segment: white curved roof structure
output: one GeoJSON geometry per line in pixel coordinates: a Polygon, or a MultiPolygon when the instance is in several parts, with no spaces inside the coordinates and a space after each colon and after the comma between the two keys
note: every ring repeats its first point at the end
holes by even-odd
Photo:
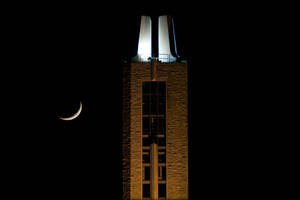
{"type": "Polygon", "coordinates": [[[141,16],[141,20],[139,37],[138,50],[137,55],[134,59],[135,61],[142,62],[146,62],[150,61],[147,59],[151,57],[152,49],[152,25],[150,16],[141,16]]]}
{"type": "MultiPolygon", "coordinates": [[[[173,22],[171,17],[166,15],[162,16],[159,16],[158,20],[158,57],[157,59],[162,62],[175,62],[177,58],[175,57],[178,55],[172,55],[171,48],[171,42],[173,42],[173,46],[175,54],[177,54],[175,35],[173,22]]],[[[152,40],[152,22],[150,16],[141,16],[141,20],[139,38],[137,55],[133,59],[133,61],[138,62],[150,62],[150,58],[152,58],[152,42],[157,42],[152,40]]]]}
{"type": "MultiPolygon", "coordinates": [[[[158,54],[160,62],[174,62],[176,61],[176,57],[173,56],[171,52],[170,45],[170,39],[171,35],[170,32],[171,24],[169,27],[169,23],[171,23],[171,21],[168,21],[168,16],[160,16],[158,20],[159,20],[158,23],[159,28],[158,29],[159,35],[158,39],[159,45],[158,50],[159,54],[158,54]]],[[[176,45],[174,45],[175,47],[176,49],[176,45]]],[[[174,41],[175,43],[175,40],[174,41]]]]}

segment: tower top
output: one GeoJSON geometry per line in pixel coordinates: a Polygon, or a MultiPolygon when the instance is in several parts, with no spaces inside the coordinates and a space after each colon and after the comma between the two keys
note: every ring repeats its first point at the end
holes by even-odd
{"type": "Polygon", "coordinates": [[[172,17],[167,15],[157,16],[141,16],[140,29],[138,46],[138,50],[137,54],[132,60],[136,62],[150,62],[150,60],[154,58],[162,62],[176,62],[177,58],[178,58],[177,51],[175,35],[174,23],[172,17]],[[153,19],[153,25],[151,24],[153,19]]]}

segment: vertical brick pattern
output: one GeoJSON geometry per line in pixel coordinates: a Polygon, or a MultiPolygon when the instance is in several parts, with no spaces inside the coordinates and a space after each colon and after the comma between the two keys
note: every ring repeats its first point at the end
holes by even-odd
{"type": "MultiPolygon", "coordinates": [[[[188,136],[187,101],[187,63],[157,63],[157,81],[167,81],[167,116],[166,120],[167,136],[167,149],[166,153],[167,157],[167,200],[188,200],[188,136]]],[[[151,81],[151,63],[131,63],[124,67],[123,88],[123,177],[123,199],[138,200],[142,199],[142,81],[151,81]]]]}
{"type": "Polygon", "coordinates": [[[122,131],[122,155],[123,153],[122,160],[122,199],[125,200],[130,200],[130,147],[130,83],[130,67],[131,66],[127,65],[123,67],[122,94],[122,120],[123,124],[122,131]]]}
{"type": "Polygon", "coordinates": [[[187,64],[180,63],[180,64],[171,65],[163,66],[159,74],[168,74],[167,85],[167,110],[166,115],[167,145],[167,149],[166,153],[167,159],[167,198],[169,199],[188,200],[188,129],[187,106],[187,64]]]}

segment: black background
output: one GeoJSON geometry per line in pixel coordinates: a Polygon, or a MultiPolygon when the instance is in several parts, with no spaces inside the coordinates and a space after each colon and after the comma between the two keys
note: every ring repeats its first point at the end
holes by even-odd
{"type": "Polygon", "coordinates": [[[262,18],[260,5],[241,5],[215,4],[181,5],[175,4],[166,6],[161,4],[141,5],[83,5],[74,3],[65,5],[58,4],[36,5],[12,5],[4,18],[4,54],[5,62],[2,68],[3,114],[2,144],[6,180],[5,184],[13,195],[34,196],[42,199],[48,196],[82,197],[93,196],[100,198],[107,195],[112,199],[121,199],[121,161],[122,89],[122,66],[124,61],[136,55],[139,27],[139,18],[140,14],[151,15],[170,14],[174,16],[176,36],[179,54],[188,61],[189,71],[189,154],[190,199],[208,199],[216,197],[242,198],[253,196],[266,189],[270,171],[265,165],[271,153],[264,148],[269,139],[266,135],[266,128],[260,126],[266,124],[269,103],[263,98],[269,91],[269,84],[262,84],[268,70],[268,66],[265,60],[269,35],[264,31],[269,24],[268,18],[262,18]],[[69,122],[62,121],[57,117],[70,115],[78,108],[80,100],[83,104],[83,110],[79,118],[69,122]]]}

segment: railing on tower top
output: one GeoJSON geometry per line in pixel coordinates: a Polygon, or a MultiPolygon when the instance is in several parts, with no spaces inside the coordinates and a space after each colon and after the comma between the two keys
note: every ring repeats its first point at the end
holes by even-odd
{"type": "Polygon", "coordinates": [[[157,57],[150,57],[148,58],[149,62],[151,60],[155,60],[163,62],[174,62],[176,61],[176,57],[174,57],[170,54],[159,54],[159,56],[157,57]]]}
{"type": "Polygon", "coordinates": [[[177,58],[172,56],[171,54],[159,54],[159,56],[157,57],[148,56],[144,55],[138,55],[132,58],[132,61],[137,62],[150,62],[152,60],[156,60],[162,62],[176,62],[177,58]]]}

